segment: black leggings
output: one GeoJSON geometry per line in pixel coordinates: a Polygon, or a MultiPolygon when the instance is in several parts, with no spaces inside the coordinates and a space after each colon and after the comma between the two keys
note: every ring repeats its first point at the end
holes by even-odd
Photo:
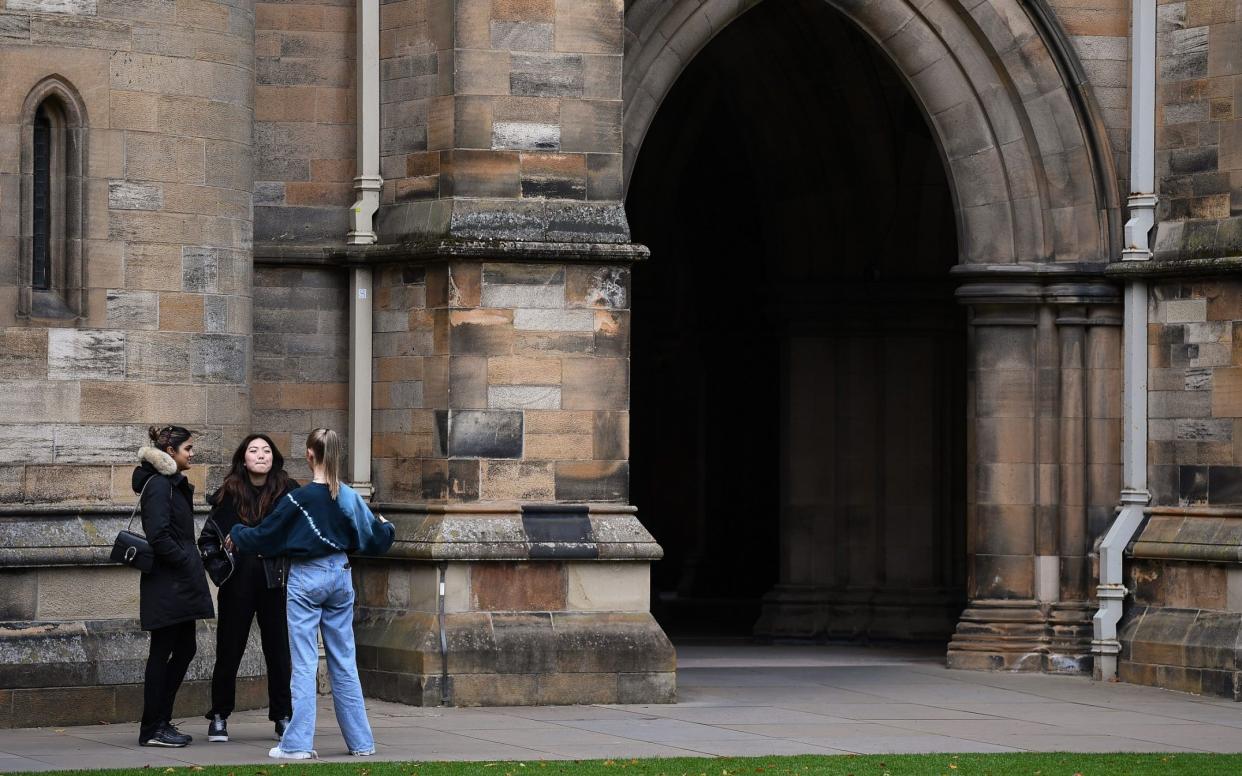
{"type": "Polygon", "coordinates": [[[192,620],[152,630],[150,634],[150,649],[145,671],[144,692],[144,706],[140,730],[140,738],[145,741],[154,734],[161,725],[171,720],[176,695],[196,651],[196,622],[192,620]]]}

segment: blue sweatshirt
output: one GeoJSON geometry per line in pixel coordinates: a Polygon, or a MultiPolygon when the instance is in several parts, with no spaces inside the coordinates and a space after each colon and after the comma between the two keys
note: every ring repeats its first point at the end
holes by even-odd
{"type": "Polygon", "coordinates": [[[342,484],[337,499],[333,501],[327,484],[309,483],[287,494],[279,500],[273,511],[256,526],[234,525],[229,533],[238,552],[266,556],[319,557],[339,552],[381,555],[388,551],[395,539],[395,527],[376,518],[361,497],[349,486],[342,484]]]}

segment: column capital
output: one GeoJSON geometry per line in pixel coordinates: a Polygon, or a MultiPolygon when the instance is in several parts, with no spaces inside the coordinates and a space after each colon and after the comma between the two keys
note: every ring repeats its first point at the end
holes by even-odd
{"type": "Polygon", "coordinates": [[[952,268],[951,277],[962,282],[955,294],[960,303],[973,305],[1048,304],[1120,304],[1121,292],[1116,283],[1105,276],[1107,262],[1085,263],[962,264],[952,268]]]}

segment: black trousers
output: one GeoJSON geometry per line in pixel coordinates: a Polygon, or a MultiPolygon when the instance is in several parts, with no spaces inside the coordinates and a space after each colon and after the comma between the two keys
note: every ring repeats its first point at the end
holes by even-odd
{"type": "Polygon", "coordinates": [[[286,594],[284,588],[268,589],[261,559],[239,555],[237,571],[218,591],[217,652],[212,678],[212,707],[206,716],[209,720],[215,714],[227,719],[235,706],[237,673],[246,648],[252,621],[257,617],[268,679],[269,719],[276,720],[292,717],[292,706],[290,688],[291,666],[286,615],[286,594]]]}
{"type": "Polygon", "coordinates": [[[140,740],[145,741],[156,732],[160,725],[171,720],[176,695],[196,651],[196,622],[190,621],[152,630],[150,634],[150,646],[144,681],[144,706],[140,729],[140,740]]]}

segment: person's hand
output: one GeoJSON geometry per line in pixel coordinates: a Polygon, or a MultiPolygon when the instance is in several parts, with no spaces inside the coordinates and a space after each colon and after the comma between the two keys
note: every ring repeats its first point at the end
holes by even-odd
{"type": "Polygon", "coordinates": [[[379,514],[376,515],[376,516],[378,520],[382,523],[387,523],[389,522],[383,515],[379,514]]]}
{"type": "Polygon", "coordinates": [[[232,553],[235,549],[231,536],[226,535],[224,539],[223,546],[225,550],[232,553]]]}

